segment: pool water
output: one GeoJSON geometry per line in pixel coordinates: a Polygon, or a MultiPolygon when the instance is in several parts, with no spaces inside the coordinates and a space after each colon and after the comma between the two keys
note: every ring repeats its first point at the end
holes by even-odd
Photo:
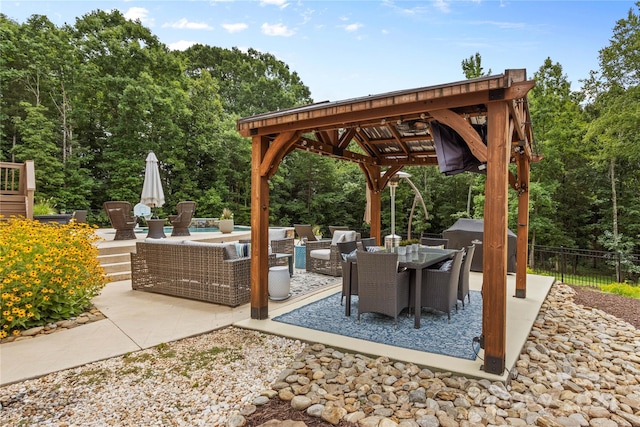
{"type": "MultiPolygon", "coordinates": [[[[190,233],[211,232],[219,232],[219,229],[216,227],[190,227],[189,229],[190,233]]],[[[250,231],[250,227],[248,226],[234,225],[234,231],[250,231]]],[[[148,227],[139,227],[135,229],[135,233],[148,233],[148,227]]],[[[170,226],[165,226],[163,229],[166,234],[170,234],[174,228],[170,226]]]]}

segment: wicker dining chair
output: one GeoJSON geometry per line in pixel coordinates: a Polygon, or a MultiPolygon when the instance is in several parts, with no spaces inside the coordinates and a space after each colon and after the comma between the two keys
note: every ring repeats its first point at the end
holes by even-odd
{"type": "Polygon", "coordinates": [[[410,283],[410,274],[408,270],[398,272],[398,253],[358,251],[357,256],[358,282],[358,323],[362,313],[373,312],[389,316],[394,318],[394,325],[397,326],[398,315],[405,309],[409,307],[410,283]]]}
{"type": "Polygon", "coordinates": [[[463,309],[464,309],[465,304],[464,300],[466,296],[470,304],[469,280],[471,265],[475,251],[475,245],[472,245],[467,247],[467,248],[462,265],[461,270],[459,277],[457,299],[461,301],[463,309]]]}
{"type": "Polygon", "coordinates": [[[350,241],[346,242],[340,242],[336,244],[341,257],[342,269],[342,285],[341,306],[344,298],[347,294],[347,290],[351,288],[350,295],[358,295],[358,284],[357,261],[350,261],[345,259],[345,257],[350,255],[359,248],[356,241],[350,241]],[[349,263],[352,263],[350,270],[349,267],[349,263]]]}
{"type": "Polygon", "coordinates": [[[368,238],[362,238],[360,241],[363,250],[368,251],[370,247],[377,247],[376,237],[370,237],[368,238]]]}
{"type": "Polygon", "coordinates": [[[109,218],[113,228],[117,231],[113,240],[125,240],[136,239],[136,237],[134,229],[136,225],[136,217],[132,215],[131,203],[124,201],[108,201],[103,203],[103,207],[109,218]]]}
{"type": "Polygon", "coordinates": [[[450,320],[450,312],[454,307],[457,312],[457,302],[458,286],[463,254],[463,249],[455,253],[449,269],[431,269],[427,268],[423,274],[422,281],[422,290],[421,307],[433,308],[433,309],[447,313],[448,320],[450,320]]]}
{"type": "Polygon", "coordinates": [[[173,228],[171,236],[190,236],[189,227],[196,209],[196,202],[192,201],[182,201],[177,204],[177,215],[171,215],[168,217],[169,221],[173,228]]]}

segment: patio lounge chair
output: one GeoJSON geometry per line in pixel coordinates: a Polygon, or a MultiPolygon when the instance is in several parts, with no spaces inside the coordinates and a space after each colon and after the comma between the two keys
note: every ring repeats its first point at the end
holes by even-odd
{"type": "Polygon", "coordinates": [[[463,309],[465,305],[464,298],[467,297],[470,304],[469,283],[469,279],[471,266],[475,251],[475,245],[470,245],[472,246],[468,246],[463,261],[459,278],[458,290],[457,299],[462,302],[463,309]]]}
{"type": "Polygon", "coordinates": [[[117,231],[113,240],[124,240],[137,239],[134,230],[136,223],[136,217],[131,214],[131,203],[124,201],[108,201],[103,203],[103,207],[109,218],[113,228],[117,231]]]}
{"type": "Polygon", "coordinates": [[[463,250],[456,252],[448,268],[432,269],[427,268],[423,274],[422,281],[422,290],[421,307],[426,307],[447,313],[448,320],[450,320],[450,312],[452,308],[457,308],[457,298],[458,286],[463,254],[463,250]]]}
{"type": "Polygon", "coordinates": [[[177,204],[177,215],[169,215],[168,219],[173,228],[171,236],[190,236],[189,227],[194,214],[196,206],[196,202],[192,201],[182,201],[177,204]]]}
{"type": "Polygon", "coordinates": [[[350,229],[346,226],[329,226],[330,235],[333,236],[334,232],[338,230],[342,230],[343,231],[348,230],[350,229]]]}
{"type": "Polygon", "coordinates": [[[394,253],[357,251],[358,279],[358,323],[362,313],[373,312],[393,317],[396,327],[398,315],[405,309],[409,307],[410,282],[409,284],[410,272],[407,270],[398,272],[398,254],[394,253]]]}
{"type": "Polygon", "coordinates": [[[434,238],[423,237],[422,239],[421,237],[421,245],[428,246],[441,246],[443,250],[444,249],[447,249],[448,245],[448,239],[434,238]]]}
{"type": "Polygon", "coordinates": [[[88,211],[86,210],[76,210],[73,212],[72,219],[77,223],[86,223],[87,221],[87,217],[88,211]]]}
{"type": "Polygon", "coordinates": [[[333,276],[341,276],[342,272],[342,259],[336,243],[340,242],[349,241],[358,241],[360,237],[359,234],[352,230],[339,230],[334,232],[332,240],[307,241],[306,246],[306,271],[311,272],[325,274],[333,276]]]}
{"type": "Polygon", "coordinates": [[[295,232],[300,240],[304,240],[306,237],[306,241],[310,242],[317,241],[315,234],[313,232],[311,224],[294,224],[295,232]]]}

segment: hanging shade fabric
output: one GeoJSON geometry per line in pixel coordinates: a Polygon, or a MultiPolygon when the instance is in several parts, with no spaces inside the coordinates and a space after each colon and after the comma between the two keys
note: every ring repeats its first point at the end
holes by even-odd
{"type": "Polygon", "coordinates": [[[146,159],[146,164],[144,181],[140,203],[153,207],[160,207],[164,205],[165,201],[164,194],[160,177],[157,157],[151,150],[146,159]]]}
{"type": "MultiPolygon", "coordinates": [[[[453,129],[446,125],[433,120],[431,126],[435,149],[438,161],[440,172],[448,176],[455,175],[467,171],[486,174],[486,168],[472,153],[464,139],[453,129]]],[[[486,146],[486,125],[472,125],[483,139],[486,146]]]]}

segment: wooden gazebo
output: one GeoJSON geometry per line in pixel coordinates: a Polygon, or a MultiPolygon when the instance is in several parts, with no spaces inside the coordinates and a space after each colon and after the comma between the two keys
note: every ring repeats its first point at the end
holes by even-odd
{"type": "Polygon", "coordinates": [[[406,166],[436,166],[438,162],[432,129],[434,122],[454,130],[467,145],[487,175],[484,220],[483,301],[483,319],[481,343],[484,349],[484,371],[499,374],[505,370],[507,254],[508,186],[518,192],[516,297],[526,298],[526,270],[528,247],[529,172],[531,162],[536,160],[532,151],[533,135],[526,96],[536,83],[526,78],[526,70],[506,70],[503,74],[447,84],[394,92],[334,102],[325,102],[239,119],[236,128],[243,137],[252,137],[252,197],[251,232],[252,243],[251,292],[251,318],[265,320],[268,316],[268,268],[269,180],[276,172],[282,159],[293,150],[298,149],[357,163],[364,174],[371,194],[370,212],[372,237],[381,238],[381,194],[392,176],[406,166]],[[486,140],[482,138],[473,125],[486,122],[486,140]],[[515,174],[510,172],[508,163],[516,163],[515,174]]]}

